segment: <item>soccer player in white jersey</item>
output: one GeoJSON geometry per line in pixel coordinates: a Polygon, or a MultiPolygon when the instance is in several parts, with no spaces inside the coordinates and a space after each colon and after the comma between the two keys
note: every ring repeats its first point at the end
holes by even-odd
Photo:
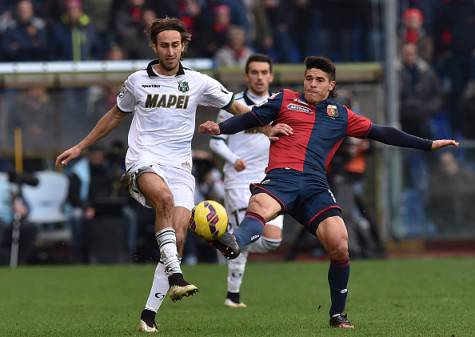
{"type": "MultiPolygon", "coordinates": [[[[210,141],[210,148],[226,161],[223,169],[225,192],[224,202],[232,225],[235,229],[243,219],[251,196],[250,183],[259,182],[265,177],[265,169],[268,163],[270,140],[263,134],[251,129],[231,135],[225,135],[213,136],[210,141]]],[[[280,216],[266,224],[262,236],[255,242],[250,245],[247,251],[241,253],[237,258],[228,261],[227,294],[224,304],[229,307],[242,308],[247,306],[240,301],[240,290],[247,260],[248,252],[257,252],[261,253],[275,250],[281,244],[282,236],[283,216],[280,216]]],[[[272,60],[267,55],[259,54],[249,56],[245,66],[245,73],[247,84],[247,89],[235,95],[235,99],[250,107],[264,103],[270,95],[269,88],[273,79],[272,66],[272,60]]],[[[221,110],[218,115],[218,123],[232,117],[226,110],[221,110]]]]}
{"type": "Polygon", "coordinates": [[[156,332],[155,316],[167,292],[174,301],[193,294],[198,291],[197,287],[184,280],[180,265],[180,260],[191,211],[194,204],[193,198],[195,182],[191,172],[191,142],[194,131],[196,110],[198,105],[212,106],[224,109],[234,114],[248,112],[249,108],[233,100],[233,93],[229,92],[217,81],[208,76],[182,66],[180,60],[191,38],[184,25],[178,18],[163,18],[155,21],[150,28],[151,45],[157,56],[157,60],[150,62],[146,69],[137,71],[129,76],[117,98],[117,104],[102,117],[88,135],[77,144],[59,155],[56,160],[56,166],[61,167],[80,155],[82,151],[117,127],[126,116],[133,114],[133,119],[129,131],[126,165],[131,195],[145,206],[153,207],[156,212],[155,228],[161,259],[156,268],[151,290],[140,320],[139,330],[149,332],[156,332]]]}

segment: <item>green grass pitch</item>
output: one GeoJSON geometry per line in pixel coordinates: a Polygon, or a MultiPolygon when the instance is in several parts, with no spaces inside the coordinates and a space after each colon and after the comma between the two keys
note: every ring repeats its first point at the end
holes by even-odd
{"type": "MultiPolygon", "coordinates": [[[[356,327],[353,332],[328,328],[328,313],[329,301],[327,279],[327,262],[289,263],[249,263],[242,291],[243,300],[249,305],[247,309],[231,309],[223,306],[225,291],[225,267],[221,265],[202,265],[184,268],[185,277],[200,287],[200,294],[173,304],[167,297],[157,320],[160,331],[156,336],[260,336],[292,336],[422,336],[452,337],[475,336],[475,258],[444,259],[357,261],[353,261],[347,309],[349,317],[356,327]]],[[[55,266],[21,267],[15,270],[0,268],[0,336],[76,336],[145,336],[136,331],[139,314],[149,291],[154,265],[124,266],[55,266]]]]}

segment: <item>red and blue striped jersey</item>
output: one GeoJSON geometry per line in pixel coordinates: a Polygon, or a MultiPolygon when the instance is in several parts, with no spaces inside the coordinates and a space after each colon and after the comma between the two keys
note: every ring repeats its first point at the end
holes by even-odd
{"type": "Polygon", "coordinates": [[[293,128],[293,134],[289,136],[284,136],[271,144],[268,166],[266,172],[276,168],[291,168],[298,171],[316,174],[326,181],[326,171],[334,155],[346,136],[365,138],[371,128],[372,122],[367,118],[356,114],[352,110],[333,99],[329,98],[316,105],[308,103],[300,93],[285,89],[273,96],[265,103],[252,109],[252,112],[262,125],[270,123],[285,123],[293,128]]]}

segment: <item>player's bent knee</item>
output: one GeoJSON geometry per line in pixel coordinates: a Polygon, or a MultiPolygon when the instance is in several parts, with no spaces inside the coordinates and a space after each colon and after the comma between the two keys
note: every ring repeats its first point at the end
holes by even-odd
{"type": "Polygon", "coordinates": [[[345,241],[331,247],[328,247],[328,255],[329,253],[331,259],[334,260],[343,260],[348,258],[349,257],[349,253],[348,244],[346,240],[345,241]]]}
{"type": "Polygon", "coordinates": [[[161,189],[152,195],[151,200],[152,205],[153,205],[156,210],[163,210],[170,211],[173,209],[174,205],[173,194],[172,196],[171,192],[164,189],[161,189]]]}
{"type": "Polygon", "coordinates": [[[247,211],[259,214],[263,217],[265,221],[268,221],[275,218],[280,211],[281,207],[273,198],[266,194],[261,193],[251,197],[247,211]]]}

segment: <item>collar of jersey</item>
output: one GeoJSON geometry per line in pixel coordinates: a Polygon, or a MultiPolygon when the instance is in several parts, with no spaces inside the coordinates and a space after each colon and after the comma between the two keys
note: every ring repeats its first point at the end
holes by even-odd
{"type": "MultiPolygon", "coordinates": [[[[156,59],[152,61],[147,65],[147,73],[149,77],[156,77],[158,76],[153,69],[153,66],[160,63],[159,59],[156,59]]],[[[184,69],[180,61],[179,63],[179,67],[177,72],[175,76],[183,75],[185,74],[184,69]]]]}
{"type": "MultiPolygon", "coordinates": [[[[243,97],[245,102],[248,106],[252,106],[257,104],[251,100],[248,95],[248,91],[250,90],[246,89],[245,89],[243,93],[243,97]]],[[[269,98],[272,94],[269,90],[269,98]]]]}

